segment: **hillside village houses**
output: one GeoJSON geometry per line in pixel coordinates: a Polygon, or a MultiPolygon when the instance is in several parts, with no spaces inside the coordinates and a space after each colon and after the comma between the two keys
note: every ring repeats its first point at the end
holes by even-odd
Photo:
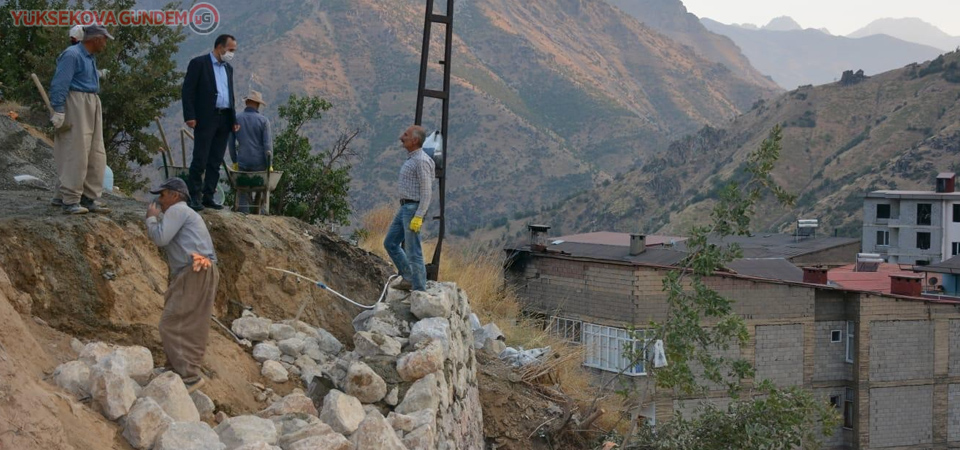
{"type": "MultiPolygon", "coordinates": [[[[960,257],[941,262],[930,252],[930,267],[885,263],[878,258],[858,256],[859,241],[840,238],[800,238],[788,235],[763,235],[735,239],[744,249],[744,257],[706,280],[710,288],[735,301],[734,310],[744,318],[749,330],[749,343],[729,352],[754,364],[757,379],[768,379],[781,386],[797,385],[816,392],[842,412],[843,422],[825,444],[831,449],[911,448],[960,448],[960,257]]],[[[683,238],[619,233],[595,233],[548,238],[549,226],[531,226],[530,242],[508,247],[508,281],[516,288],[525,311],[543,318],[552,331],[584,347],[584,365],[593,369],[600,380],[614,375],[629,363],[621,354],[624,345],[635,345],[626,328],[664,319],[667,308],[661,280],[685,255],[683,238]]],[[[877,211],[876,205],[891,204],[889,221],[897,220],[900,242],[921,227],[941,240],[938,229],[950,229],[953,215],[945,222],[943,211],[953,214],[952,184],[945,181],[937,193],[872,192],[865,199],[865,211],[877,211]],[[924,202],[930,202],[929,225],[912,225],[912,221],[926,213],[924,202]]],[[[668,418],[676,411],[691,412],[703,398],[722,405],[729,401],[721,386],[708,386],[708,392],[701,398],[677,398],[662,392],[643,408],[643,416],[653,423],[659,418],[668,418]]],[[[646,364],[642,362],[624,371],[639,386],[649,383],[646,364]]],[[[876,216],[865,215],[864,248],[872,239],[876,216]]],[[[886,255],[919,259],[920,255],[903,250],[886,255]]]]}

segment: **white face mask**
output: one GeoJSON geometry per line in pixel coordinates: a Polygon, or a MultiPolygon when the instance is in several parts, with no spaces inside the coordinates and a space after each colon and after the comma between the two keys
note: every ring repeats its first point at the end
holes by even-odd
{"type": "Polygon", "coordinates": [[[232,60],[234,58],[235,54],[234,52],[230,52],[228,51],[221,55],[222,62],[228,62],[232,60]]]}

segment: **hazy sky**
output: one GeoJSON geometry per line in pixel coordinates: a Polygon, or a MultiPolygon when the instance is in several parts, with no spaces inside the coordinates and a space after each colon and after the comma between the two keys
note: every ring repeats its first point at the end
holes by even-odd
{"type": "Polygon", "coordinates": [[[773,18],[785,15],[793,17],[804,28],[826,28],[835,35],[846,35],[866,25],[876,19],[888,17],[900,18],[905,17],[917,17],[940,28],[951,35],[960,36],[960,0],[682,0],[690,12],[700,17],[707,17],[723,23],[752,23],[758,25],[765,25],[773,18]]]}

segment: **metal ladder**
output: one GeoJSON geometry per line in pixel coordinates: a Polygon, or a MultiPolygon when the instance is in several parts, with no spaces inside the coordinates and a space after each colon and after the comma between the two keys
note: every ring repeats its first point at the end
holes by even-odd
{"type": "Polygon", "coordinates": [[[449,102],[450,98],[451,54],[453,35],[453,22],[454,0],[447,0],[446,15],[434,14],[434,0],[426,0],[426,7],[421,58],[419,83],[416,108],[415,125],[422,125],[424,102],[427,97],[442,100],[442,107],[441,130],[443,142],[443,156],[440,166],[435,168],[436,176],[438,181],[439,203],[439,214],[433,218],[439,221],[438,240],[430,263],[426,264],[426,274],[428,279],[434,281],[438,279],[440,260],[445,229],[445,193],[446,175],[445,166],[449,157],[448,134],[449,102]],[[441,90],[427,89],[426,82],[428,70],[430,40],[432,27],[434,23],[445,25],[444,55],[443,59],[438,61],[443,68],[443,85],[441,90]]]}

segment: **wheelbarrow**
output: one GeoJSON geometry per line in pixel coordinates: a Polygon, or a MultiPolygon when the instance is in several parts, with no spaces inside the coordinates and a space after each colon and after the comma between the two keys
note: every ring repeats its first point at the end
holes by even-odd
{"type": "Polygon", "coordinates": [[[256,208],[258,214],[264,215],[269,214],[270,202],[270,195],[276,188],[283,175],[283,171],[276,171],[272,170],[272,159],[268,155],[267,164],[268,169],[264,171],[246,171],[234,170],[225,164],[224,165],[230,185],[236,194],[234,200],[234,210],[238,212],[240,207],[239,202],[241,193],[249,193],[254,199],[254,204],[249,208],[256,208]]]}

